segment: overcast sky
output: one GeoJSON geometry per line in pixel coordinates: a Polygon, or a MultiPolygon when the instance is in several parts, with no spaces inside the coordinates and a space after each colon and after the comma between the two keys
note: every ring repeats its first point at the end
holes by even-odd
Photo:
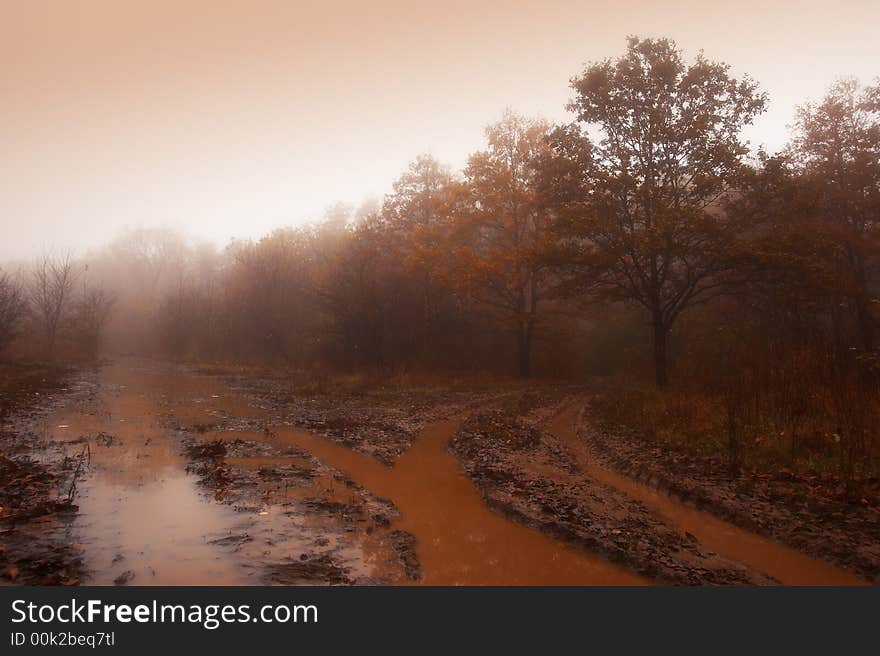
{"type": "Polygon", "coordinates": [[[689,57],[702,48],[708,57],[730,63],[735,74],[750,73],[771,96],[770,110],[749,133],[750,140],[776,149],[785,142],[796,103],[819,96],[838,75],[854,75],[867,82],[880,74],[880,2],[869,0],[828,2],[763,0],[739,2],[628,0],[602,2],[493,0],[302,2],[291,0],[0,0],[0,223],[0,258],[31,256],[48,247],[73,247],[81,252],[112,237],[126,226],[170,226],[223,245],[232,237],[256,237],[277,226],[302,223],[336,200],[358,203],[368,196],[380,197],[413,156],[425,151],[458,168],[481,143],[483,126],[499,117],[505,107],[554,120],[567,120],[568,81],[589,61],[621,55],[627,34],[674,37],[689,57]]]}

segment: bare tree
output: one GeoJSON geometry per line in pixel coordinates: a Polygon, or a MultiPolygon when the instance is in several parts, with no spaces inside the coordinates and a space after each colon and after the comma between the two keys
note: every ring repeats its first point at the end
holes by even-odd
{"type": "Polygon", "coordinates": [[[62,255],[44,254],[34,266],[29,293],[31,305],[44,334],[47,352],[50,358],[54,357],[59,329],[70,302],[76,277],[75,263],[70,253],[62,255]]]}
{"type": "Polygon", "coordinates": [[[6,272],[0,271],[0,354],[4,351],[15,336],[19,325],[27,309],[27,304],[23,290],[20,284],[6,272]]]}

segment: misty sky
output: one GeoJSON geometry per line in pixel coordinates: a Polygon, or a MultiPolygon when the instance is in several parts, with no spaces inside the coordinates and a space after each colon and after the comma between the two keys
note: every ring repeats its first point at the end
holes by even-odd
{"type": "Polygon", "coordinates": [[[368,196],[380,197],[413,156],[425,151],[458,168],[481,143],[484,124],[499,118],[505,107],[554,120],[570,120],[563,107],[571,95],[567,83],[588,61],[622,55],[627,34],[674,37],[689,57],[702,48],[708,57],[730,63],[736,76],[749,72],[771,96],[770,110],[747,135],[772,149],[783,145],[796,103],[819,96],[838,75],[854,75],[867,82],[880,75],[880,1],[743,1],[732,10],[727,2],[649,0],[606,2],[484,0],[433,2],[297,2],[293,0],[0,0],[0,222],[0,258],[29,257],[48,247],[72,247],[81,252],[130,227],[164,225],[223,244],[233,237],[256,237],[273,228],[306,221],[337,200],[358,203],[368,196]]]}

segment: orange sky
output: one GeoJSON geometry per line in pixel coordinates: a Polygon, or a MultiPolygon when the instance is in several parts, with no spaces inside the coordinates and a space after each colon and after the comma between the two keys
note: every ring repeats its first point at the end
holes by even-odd
{"type": "Polygon", "coordinates": [[[505,107],[555,120],[567,120],[568,81],[588,61],[622,54],[625,34],[673,37],[689,55],[702,48],[710,58],[730,62],[736,74],[751,73],[771,95],[771,110],[749,134],[753,142],[778,147],[784,142],[795,104],[819,95],[837,75],[856,75],[867,82],[880,74],[880,2],[864,0],[831,2],[741,1],[735,10],[723,2],[625,0],[617,2],[484,0],[348,2],[342,3],[259,0],[0,0],[0,214],[4,237],[0,242],[0,258],[32,255],[44,248],[67,244],[81,251],[107,239],[125,226],[169,225],[224,244],[230,237],[255,237],[274,227],[304,221],[338,199],[358,203],[369,195],[381,196],[410,159],[426,151],[457,167],[481,142],[483,125],[499,117],[505,107]]]}

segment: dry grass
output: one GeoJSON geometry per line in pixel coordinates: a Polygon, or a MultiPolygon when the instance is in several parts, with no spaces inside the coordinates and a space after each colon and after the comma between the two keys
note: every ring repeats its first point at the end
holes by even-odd
{"type": "MultiPolygon", "coordinates": [[[[880,475],[880,457],[876,432],[880,426],[880,400],[850,391],[844,405],[839,399],[848,393],[839,390],[833,392],[826,388],[813,390],[807,403],[798,404],[805,411],[793,413],[775,399],[762,398],[759,389],[745,398],[737,407],[736,424],[740,466],[758,470],[791,469],[795,471],[833,474],[856,481],[880,475]]],[[[638,387],[617,386],[595,399],[594,408],[606,422],[625,427],[647,441],[691,454],[730,459],[728,400],[724,395],[682,387],[660,390],[648,386],[638,387]]]]}

